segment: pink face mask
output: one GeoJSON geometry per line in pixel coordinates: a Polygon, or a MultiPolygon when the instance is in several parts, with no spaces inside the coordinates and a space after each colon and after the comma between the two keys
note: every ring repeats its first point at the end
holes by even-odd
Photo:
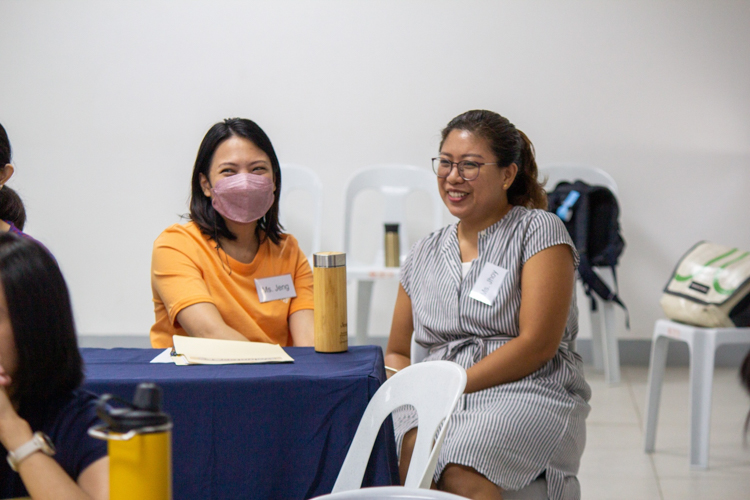
{"type": "Polygon", "coordinates": [[[222,178],[216,182],[211,190],[212,196],[212,205],[216,211],[227,219],[239,223],[249,223],[262,218],[274,203],[274,184],[272,180],[266,177],[249,173],[239,173],[231,176],[222,178]]]}

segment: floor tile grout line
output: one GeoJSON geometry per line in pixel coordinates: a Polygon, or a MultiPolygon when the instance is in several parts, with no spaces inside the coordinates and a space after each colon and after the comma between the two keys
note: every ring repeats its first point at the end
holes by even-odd
{"type": "Polygon", "coordinates": [[[644,429],[643,416],[640,411],[636,400],[636,396],[633,387],[632,381],[629,375],[629,370],[623,370],[624,380],[626,381],[631,401],[636,414],[641,432],[641,443],[640,447],[644,454],[648,455],[649,463],[655,479],[660,500],[665,500],[664,495],[662,490],[661,479],[658,473],[654,460],[653,453],[649,454],[643,450],[643,436],[645,431],[644,429]]]}

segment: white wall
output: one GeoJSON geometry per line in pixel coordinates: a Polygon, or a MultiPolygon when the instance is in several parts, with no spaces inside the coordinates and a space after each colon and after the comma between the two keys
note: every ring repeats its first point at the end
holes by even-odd
{"type": "MultiPolygon", "coordinates": [[[[750,249],[747,219],[750,181],[750,2],[746,1],[338,1],[48,1],[0,0],[0,121],[7,127],[15,151],[16,175],[10,184],[23,195],[29,214],[28,232],[47,244],[60,262],[71,289],[81,334],[146,334],[153,319],[149,275],[151,242],[186,209],[191,168],[201,137],[212,124],[227,116],[254,118],[272,138],[281,161],[307,164],[317,171],[326,185],[324,247],[340,248],[342,189],[347,178],[357,167],[380,162],[402,162],[427,167],[437,148],[439,130],[452,116],[472,108],[489,108],[507,116],[535,142],[540,163],[575,161],[598,166],[611,173],[620,185],[623,231],[628,245],[621,264],[621,293],[631,310],[632,330],[621,334],[647,338],[659,311],[660,290],[679,255],[699,238],[750,249]]],[[[386,332],[393,289],[378,293],[374,331],[386,332]]],[[[360,242],[364,250],[380,243],[382,235],[376,228],[360,242]]],[[[304,223],[290,222],[306,238],[304,223]]]]}

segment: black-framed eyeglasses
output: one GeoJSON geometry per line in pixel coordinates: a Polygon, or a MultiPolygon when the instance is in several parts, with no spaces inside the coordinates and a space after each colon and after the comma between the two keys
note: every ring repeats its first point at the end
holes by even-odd
{"type": "Polygon", "coordinates": [[[483,163],[471,161],[467,161],[453,162],[444,158],[436,157],[438,158],[432,158],[432,165],[434,173],[441,178],[447,178],[450,174],[454,165],[456,165],[460,177],[468,181],[476,179],[479,174],[480,167],[486,165],[497,165],[497,162],[487,162],[483,163]]]}

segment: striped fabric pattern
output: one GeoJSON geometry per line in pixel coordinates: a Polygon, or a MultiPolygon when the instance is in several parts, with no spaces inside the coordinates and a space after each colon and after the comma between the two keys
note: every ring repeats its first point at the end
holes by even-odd
{"type": "MultiPolygon", "coordinates": [[[[551,246],[565,244],[570,245],[578,265],[578,257],[572,242],[561,220],[550,212],[515,206],[503,219],[478,234],[478,257],[463,279],[456,223],[436,231],[413,246],[401,270],[401,282],[412,303],[415,340],[431,352],[425,360],[448,359],[468,368],[518,334],[521,297],[521,275],[524,263],[535,254],[551,246]],[[508,270],[491,307],[468,296],[486,262],[508,270]]],[[[544,473],[547,479],[549,499],[555,500],[580,498],[580,487],[576,477],[585,442],[585,419],[589,411],[590,388],[584,380],[580,356],[568,347],[577,335],[577,309],[574,297],[562,343],[555,357],[541,368],[523,379],[463,396],[454,414],[442,448],[435,475],[436,482],[446,465],[452,463],[471,466],[503,489],[517,491],[544,473]]],[[[412,408],[405,407],[393,413],[399,450],[404,433],[417,426],[417,414],[412,408]]]]}

